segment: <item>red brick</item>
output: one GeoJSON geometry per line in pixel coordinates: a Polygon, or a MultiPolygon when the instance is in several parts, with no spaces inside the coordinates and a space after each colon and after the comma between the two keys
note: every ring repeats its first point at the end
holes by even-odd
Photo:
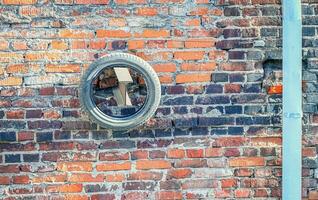
{"type": "Polygon", "coordinates": [[[235,197],[238,198],[246,198],[250,197],[250,195],[251,191],[249,189],[241,188],[236,190],[235,191],[235,197]]]}
{"type": "Polygon", "coordinates": [[[0,79],[0,86],[18,86],[22,85],[22,78],[20,77],[15,77],[11,76],[3,79],[0,79]]]}
{"type": "Polygon", "coordinates": [[[205,149],[205,157],[221,157],[222,155],[222,148],[209,148],[205,149]]]}
{"type": "Polygon", "coordinates": [[[10,183],[10,177],[4,176],[0,176],[0,185],[9,185],[10,183]]]}
{"type": "Polygon", "coordinates": [[[88,162],[60,162],[58,163],[57,164],[57,170],[60,171],[92,171],[92,163],[88,162]]]}
{"type": "Polygon", "coordinates": [[[208,63],[183,63],[181,66],[181,70],[186,71],[214,71],[216,68],[216,63],[212,62],[208,63]]]}
{"type": "Polygon", "coordinates": [[[203,59],[203,58],[205,54],[205,52],[201,51],[181,51],[183,52],[179,51],[181,52],[175,52],[174,54],[174,58],[180,60],[199,60],[203,59]]]}
{"type": "Polygon", "coordinates": [[[220,69],[226,71],[246,71],[247,69],[247,65],[248,64],[239,62],[233,63],[231,63],[227,62],[229,63],[224,63],[220,65],[220,69]]]}
{"type": "Polygon", "coordinates": [[[68,48],[68,43],[64,41],[60,40],[53,40],[51,43],[51,45],[52,49],[63,50],[69,49],[68,48]]]}
{"type": "Polygon", "coordinates": [[[47,110],[43,111],[43,117],[47,119],[57,119],[61,118],[61,113],[60,115],[59,111],[53,110],[47,110]]]}
{"type": "Polygon", "coordinates": [[[130,33],[122,30],[103,30],[101,29],[96,31],[96,37],[99,38],[128,38],[132,35],[130,33]]]}
{"type": "Polygon", "coordinates": [[[167,175],[167,179],[182,179],[191,177],[192,173],[193,172],[189,169],[172,169],[174,170],[169,170],[167,175]]]}
{"type": "Polygon", "coordinates": [[[209,73],[196,74],[192,73],[194,74],[190,73],[192,74],[177,74],[176,79],[176,83],[186,83],[203,82],[210,82],[211,80],[211,74],[209,73]]]}
{"type": "Polygon", "coordinates": [[[204,157],[204,153],[203,149],[187,149],[186,152],[188,158],[200,158],[204,157]]]}
{"type": "Polygon", "coordinates": [[[227,188],[236,187],[237,185],[237,180],[232,178],[230,179],[222,179],[221,182],[221,187],[223,188],[227,188]]]}
{"type": "Polygon", "coordinates": [[[18,132],[18,141],[30,141],[34,140],[34,135],[35,133],[31,131],[22,131],[18,132]]]}
{"type": "Polygon", "coordinates": [[[51,185],[47,186],[47,192],[52,193],[78,193],[82,191],[83,187],[83,185],[81,184],[66,184],[62,185],[51,185]]]}
{"type": "Polygon", "coordinates": [[[140,7],[142,8],[137,8],[136,11],[136,15],[145,16],[154,16],[158,14],[157,8],[145,7],[140,7]]]}
{"type": "Polygon", "coordinates": [[[128,48],[129,50],[136,49],[140,49],[144,48],[144,41],[140,40],[129,40],[128,43],[128,48]]]}
{"type": "Polygon", "coordinates": [[[283,90],[283,86],[281,85],[277,85],[275,86],[271,86],[269,87],[267,92],[269,93],[267,94],[282,94],[283,90]]]}
{"type": "Polygon", "coordinates": [[[318,191],[312,190],[314,191],[309,191],[309,194],[308,199],[311,200],[317,200],[318,198],[318,191]]]}
{"type": "Polygon", "coordinates": [[[135,37],[142,38],[165,38],[170,36],[170,32],[167,30],[162,30],[164,29],[159,30],[148,29],[144,30],[144,31],[140,33],[137,33],[136,32],[135,37]]]}
{"type": "Polygon", "coordinates": [[[11,64],[7,66],[6,71],[8,73],[13,74],[17,73],[20,74],[24,74],[28,72],[29,71],[28,67],[22,64],[11,64]]]}
{"type": "Polygon", "coordinates": [[[185,21],[185,25],[188,26],[200,26],[201,22],[200,19],[189,19],[185,21]]]}
{"type": "Polygon", "coordinates": [[[6,114],[7,119],[23,119],[25,115],[25,111],[21,110],[9,110],[11,111],[7,111],[6,114]]]}
{"type": "Polygon", "coordinates": [[[251,138],[251,145],[254,146],[266,146],[264,147],[272,146],[270,147],[275,146],[281,146],[282,142],[282,138],[280,137],[257,137],[255,138],[251,138]]]}
{"type": "Polygon", "coordinates": [[[51,183],[62,182],[66,182],[67,180],[67,174],[45,174],[47,175],[37,176],[32,178],[32,183],[51,183]]]}
{"type": "Polygon", "coordinates": [[[16,41],[12,43],[12,45],[13,49],[18,50],[27,50],[28,48],[27,43],[24,41],[16,41]]]}
{"type": "Polygon", "coordinates": [[[163,176],[162,172],[158,172],[150,171],[152,172],[144,171],[140,171],[136,172],[129,174],[127,179],[130,180],[161,180],[163,176]]]}
{"type": "Polygon", "coordinates": [[[142,170],[155,169],[167,169],[171,168],[171,163],[169,161],[163,160],[137,160],[136,165],[136,169],[142,170]]]}
{"type": "Polygon", "coordinates": [[[135,150],[137,151],[130,152],[131,158],[132,160],[143,159],[147,159],[148,157],[148,151],[142,150],[135,150]]]}
{"type": "Polygon", "coordinates": [[[22,176],[15,176],[12,178],[12,182],[15,184],[28,184],[30,180],[29,181],[29,176],[25,175],[20,175],[22,176]]]}
{"type": "Polygon", "coordinates": [[[129,162],[125,162],[121,163],[101,163],[96,165],[96,170],[99,171],[113,171],[130,170],[131,168],[131,163],[129,162]]]}
{"type": "Polygon", "coordinates": [[[82,39],[87,39],[92,38],[94,37],[94,33],[91,31],[77,30],[73,29],[75,30],[69,29],[61,29],[59,32],[59,37],[63,38],[67,38],[82,39]]]}
{"type": "Polygon", "coordinates": [[[45,71],[48,72],[65,73],[73,73],[80,72],[81,68],[80,69],[80,65],[76,64],[63,64],[57,65],[49,64],[47,65],[46,66],[45,71]]]}
{"type": "Polygon", "coordinates": [[[185,41],[185,48],[210,48],[215,46],[215,41],[212,39],[190,39],[185,41]]]}
{"type": "Polygon", "coordinates": [[[6,5],[23,5],[34,4],[38,1],[36,0],[3,0],[3,4],[6,5]]]}
{"type": "Polygon", "coordinates": [[[182,199],[182,194],[181,192],[171,191],[159,191],[161,192],[157,192],[155,198],[157,200],[177,200],[182,199]]]}
{"type": "Polygon", "coordinates": [[[91,174],[87,174],[79,173],[81,174],[74,173],[70,175],[68,179],[69,182],[75,182],[73,183],[84,182],[104,182],[104,176],[105,175],[99,174],[95,176],[94,176],[91,174]]]}
{"type": "Polygon", "coordinates": [[[239,84],[225,84],[224,87],[225,93],[240,93],[241,91],[241,87],[243,87],[239,84]]]}
{"type": "Polygon", "coordinates": [[[110,18],[108,22],[109,27],[110,26],[121,27],[127,26],[125,25],[127,24],[125,18],[110,18]]]}
{"type": "Polygon", "coordinates": [[[125,179],[125,175],[123,174],[108,174],[110,175],[105,175],[105,181],[110,182],[123,182],[125,179]]]}
{"type": "Polygon", "coordinates": [[[176,72],[176,64],[172,63],[159,63],[161,64],[156,64],[152,65],[152,66],[156,72],[176,72]]]}
{"type": "Polygon", "coordinates": [[[98,5],[105,5],[109,3],[109,0],[74,0],[74,3],[77,4],[82,4],[86,5],[84,4],[91,5],[89,4],[98,5]]]}
{"type": "Polygon", "coordinates": [[[265,159],[262,157],[240,157],[238,158],[231,158],[229,161],[229,166],[234,167],[245,167],[260,166],[264,166],[265,164],[265,159]]]}
{"type": "Polygon", "coordinates": [[[176,40],[168,40],[167,43],[167,47],[170,48],[184,48],[184,41],[176,40]]]}
{"type": "Polygon", "coordinates": [[[104,161],[111,161],[124,160],[128,160],[129,158],[129,153],[113,152],[100,152],[99,155],[99,160],[104,161]]]}
{"type": "Polygon", "coordinates": [[[170,158],[184,158],[185,154],[185,151],[181,149],[169,149],[167,153],[167,157],[170,158]]]}

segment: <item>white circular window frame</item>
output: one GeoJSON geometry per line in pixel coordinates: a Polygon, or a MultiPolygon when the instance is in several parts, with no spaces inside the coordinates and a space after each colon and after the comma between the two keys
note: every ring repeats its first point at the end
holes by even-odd
{"type": "Polygon", "coordinates": [[[97,60],[90,65],[84,74],[81,80],[79,91],[79,97],[82,109],[89,115],[89,118],[104,128],[115,130],[129,130],[141,125],[151,118],[155,113],[159,105],[161,96],[161,88],[159,79],[156,73],[153,69],[151,65],[142,59],[134,55],[126,53],[113,53],[102,57],[97,60]],[[117,66],[128,67],[142,74],[147,86],[147,97],[142,107],[135,113],[131,115],[122,117],[114,117],[104,114],[95,104],[92,99],[92,88],[91,86],[94,79],[100,72],[106,68],[114,67],[112,66],[117,66]]]}

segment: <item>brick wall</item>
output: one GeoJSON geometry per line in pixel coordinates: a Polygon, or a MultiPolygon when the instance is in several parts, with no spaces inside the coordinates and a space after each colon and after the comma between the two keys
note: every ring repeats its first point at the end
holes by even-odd
{"type": "MultiPolygon", "coordinates": [[[[220,199],[226,198],[269,199],[279,199],[281,195],[281,44],[281,8],[278,0],[54,0],[0,0],[0,199],[67,199],[71,200],[126,199],[220,199]],[[133,53],[148,61],[158,73],[162,84],[162,101],[156,115],[141,128],[127,132],[113,132],[101,128],[87,119],[87,115],[81,112],[78,97],[78,85],[80,77],[89,64],[101,56],[114,51],[133,53]]],[[[317,168],[318,120],[317,110],[318,96],[317,81],[318,69],[317,50],[318,0],[303,0],[304,105],[303,162],[303,198],[308,199],[318,199],[317,184],[318,172],[317,168]]]]}

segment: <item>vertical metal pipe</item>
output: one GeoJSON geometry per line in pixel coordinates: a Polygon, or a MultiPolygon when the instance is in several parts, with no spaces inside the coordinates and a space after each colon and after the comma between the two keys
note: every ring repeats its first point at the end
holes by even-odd
{"type": "Polygon", "coordinates": [[[302,165],[301,152],[302,147],[301,143],[302,129],[302,87],[301,83],[302,79],[302,34],[301,11],[301,0],[283,0],[283,148],[282,146],[283,166],[283,200],[301,200],[301,193],[302,189],[301,184],[302,165]]]}

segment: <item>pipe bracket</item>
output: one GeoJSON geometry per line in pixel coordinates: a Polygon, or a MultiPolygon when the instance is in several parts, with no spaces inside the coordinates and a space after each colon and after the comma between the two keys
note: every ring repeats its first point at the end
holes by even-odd
{"type": "Polygon", "coordinates": [[[285,114],[284,112],[284,117],[287,118],[294,118],[292,119],[302,118],[302,113],[292,113],[286,112],[285,114]]]}

